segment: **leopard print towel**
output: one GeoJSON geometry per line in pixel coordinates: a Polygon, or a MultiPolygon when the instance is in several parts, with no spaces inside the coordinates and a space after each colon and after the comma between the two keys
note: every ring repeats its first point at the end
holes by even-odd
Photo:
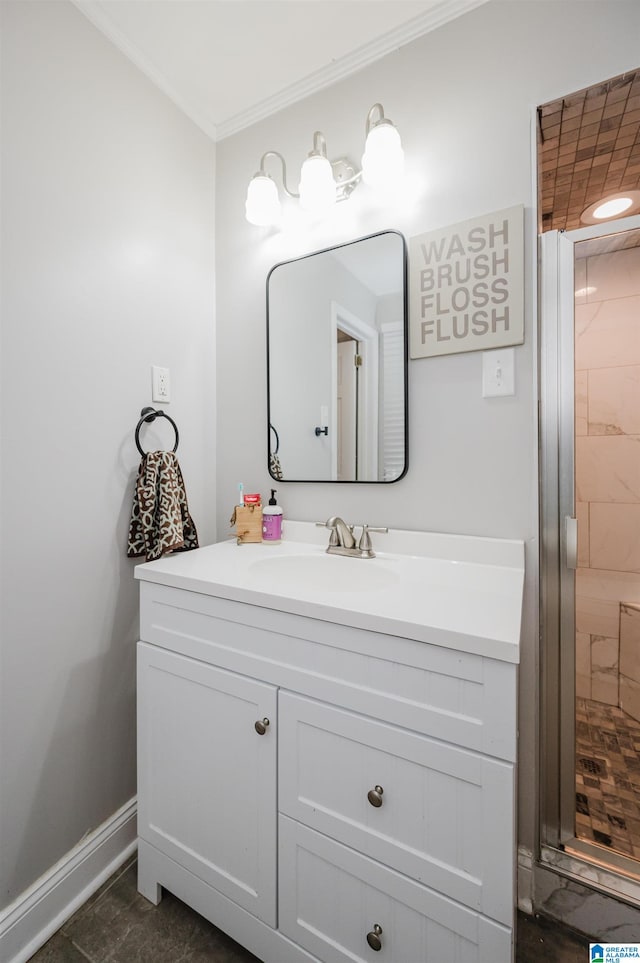
{"type": "Polygon", "coordinates": [[[198,547],[197,531],[189,513],[186,493],[179,463],[174,453],[166,450],[146,453],[141,460],[132,507],[127,553],[128,557],[145,556],[147,561],[152,561],[171,551],[187,551],[198,547]]]}
{"type": "Polygon", "coordinates": [[[271,452],[269,459],[269,465],[270,473],[275,479],[279,480],[283,480],[282,469],[279,457],[277,453],[271,452]]]}

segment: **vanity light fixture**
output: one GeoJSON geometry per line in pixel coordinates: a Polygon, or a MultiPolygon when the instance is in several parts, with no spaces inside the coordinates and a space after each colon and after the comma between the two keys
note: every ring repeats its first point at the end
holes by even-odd
{"type": "Polygon", "coordinates": [[[384,188],[400,179],[404,170],[404,155],[398,130],[392,122],[385,117],[382,106],[378,103],[371,108],[367,116],[365,151],[362,158],[362,177],[364,182],[375,188],[384,188]],[[380,114],[377,120],[373,120],[376,113],[380,114]]]}
{"type": "Polygon", "coordinates": [[[640,191],[636,190],[625,191],[606,196],[593,203],[582,212],[579,219],[586,224],[597,224],[622,215],[629,216],[640,211],[640,191]]]}
{"type": "Polygon", "coordinates": [[[336,192],[337,184],[334,178],[332,166],[327,157],[325,136],[317,130],[314,134],[314,147],[302,165],[299,186],[299,197],[301,208],[315,214],[322,214],[328,211],[336,202],[336,192]]]}
{"type": "Polygon", "coordinates": [[[262,155],[259,171],[252,177],[248,187],[245,208],[247,221],[257,226],[269,226],[279,222],[281,208],[278,188],[275,181],[265,169],[267,158],[277,157],[281,163],[282,187],[286,196],[299,200],[302,209],[318,216],[328,213],[337,201],[346,200],[362,180],[373,188],[383,189],[393,185],[402,177],[404,166],[404,154],[397,128],[385,115],[381,104],[377,103],[369,110],[366,121],[366,140],[361,171],[345,157],[330,162],[327,156],[326,140],[322,132],[316,131],[313,136],[313,148],[302,165],[297,194],[288,187],[285,158],[278,151],[269,150],[262,155]]]}

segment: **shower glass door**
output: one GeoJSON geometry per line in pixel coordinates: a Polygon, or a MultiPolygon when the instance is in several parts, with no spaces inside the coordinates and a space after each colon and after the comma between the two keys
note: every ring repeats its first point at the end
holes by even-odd
{"type": "Polygon", "coordinates": [[[543,322],[541,362],[542,410],[543,567],[542,578],[544,653],[543,710],[546,722],[542,842],[630,875],[640,875],[640,750],[640,217],[565,233],[550,232],[541,236],[543,264],[542,307],[543,322]]]}

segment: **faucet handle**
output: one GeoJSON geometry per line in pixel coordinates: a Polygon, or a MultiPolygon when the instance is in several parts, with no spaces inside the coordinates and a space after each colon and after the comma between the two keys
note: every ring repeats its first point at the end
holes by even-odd
{"type": "Polygon", "coordinates": [[[371,527],[366,524],[362,524],[362,531],[358,548],[363,551],[369,551],[372,549],[372,545],[369,532],[380,533],[388,533],[388,527],[371,527]]]}
{"type": "Polygon", "coordinates": [[[327,522],[315,522],[316,527],[329,528],[330,532],[329,547],[336,547],[340,545],[340,543],[336,526],[329,523],[333,521],[333,519],[328,519],[327,522]]]}

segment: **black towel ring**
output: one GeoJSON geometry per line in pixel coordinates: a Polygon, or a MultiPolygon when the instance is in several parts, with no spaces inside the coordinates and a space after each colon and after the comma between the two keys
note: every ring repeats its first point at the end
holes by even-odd
{"type": "Polygon", "coordinates": [[[146,422],[150,423],[154,421],[156,417],[163,417],[167,419],[173,427],[175,434],[175,444],[172,450],[174,453],[177,451],[179,440],[178,428],[172,418],[162,410],[155,410],[150,407],[144,407],[141,412],[141,417],[135,429],[135,440],[138,450],[143,457],[146,453],[142,448],[139,441],[139,434],[142,424],[146,422]]]}

